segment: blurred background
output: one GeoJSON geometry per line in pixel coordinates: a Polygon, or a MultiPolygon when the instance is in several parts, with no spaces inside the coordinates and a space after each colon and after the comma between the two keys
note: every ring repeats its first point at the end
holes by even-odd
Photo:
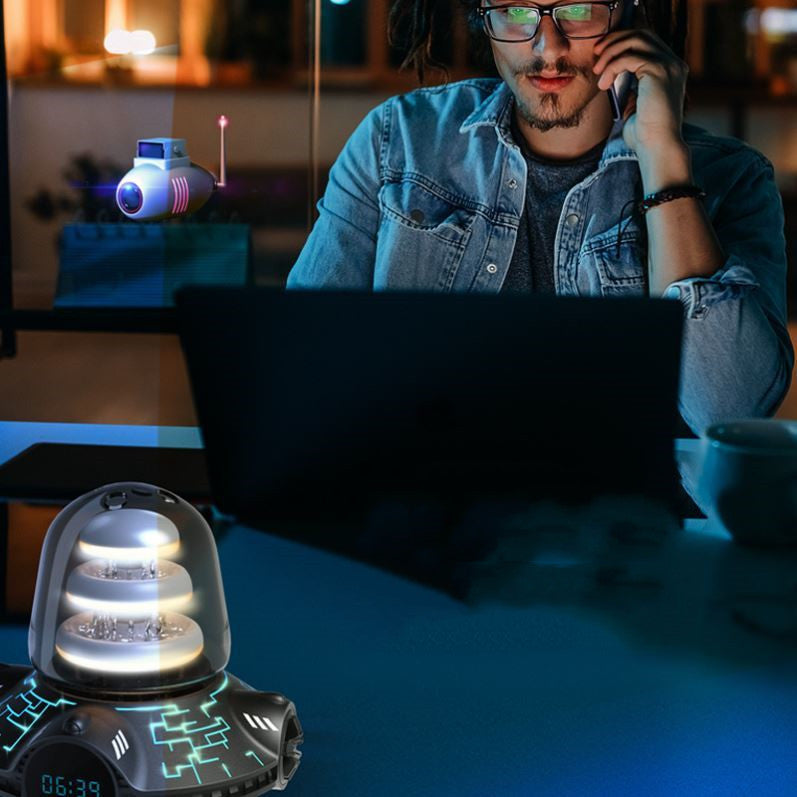
{"type": "MultiPolygon", "coordinates": [[[[4,18],[9,86],[9,128],[14,306],[20,308],[93,307],[113,296],[123,305],[147,306],[162,300],[147,293],[157,265],[123,255],[131,236],[147,236],[118,212],[113,199],[116,183],[132,165],[137,139],[157,136],[186,138],[191,159],[217,173],[219,160],[218,114],[227,115],[228,187],[192,218],[168,224],[168,240],[148,241],[168,252],[176,274],[202,248],[208,280],[281,285],[303,244],[314,216],[313,199],[323,188],[329,166],[366,112],[390,95],[417,87],[414,72],[398,70],[405,52],[387,42],[388,0],[5,0],[4,18]],[[311,139],[313,97],[319,100],[316,139],[311,139]],[[96,256],[88,269],[86,252],[96,256]]],[[[690,73],[688,120],[714,133],[742,137],[773,161],[786,212],[791,304],[794,308],[797,210],[797,5],[769,0],[690,0],[688,54],[690,73]]],[[[191,425],[196,421],[177,339],[167,335],[28,331],[17,334],[17,357],[3,361],[0,420],[191,425]]],[[[438,13],[435,57],[452,80],[487,74],[481,34],[471,34],[457,0],[444,0],[438,13]]],[[[794,390],[779,414],[797,418],[797,394],[794,390]]],[[[427,85],[445,80],[443,70],[427,75],[427,85]]],[[[169,277],[155,273],[163,286],[169,277]]]]}

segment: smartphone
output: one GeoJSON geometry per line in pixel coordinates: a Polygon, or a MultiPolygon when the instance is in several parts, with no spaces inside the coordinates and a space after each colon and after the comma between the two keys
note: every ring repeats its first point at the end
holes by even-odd
{"type": "Polygon", "coordinates": [[[612,117],[614,121],[620,120],[622,116],[632,84],[632,73],[625,71],[618,75],[612,85],[607,91],[612,112],[612,117]]]}

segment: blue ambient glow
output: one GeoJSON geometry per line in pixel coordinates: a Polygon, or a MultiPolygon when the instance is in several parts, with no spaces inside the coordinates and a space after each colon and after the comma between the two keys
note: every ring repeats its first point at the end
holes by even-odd
{"type": "MultiPolygon", "coordinates": [[[[187,709],[180,709],[177,704],[134,707],[116,707],[119,712],[160,712],[159,719],[148,723],[154,746],[166,746],[171,753],[185,752],[184,761],[175,765],[168,765],[162,761],[162,772],[166,779],[182,778],[190,772],[201,786],[210,765],[220,768],[228,779],[235,777],[229,767],[218,755],[222,749],[230,750],[228,734],[232,727],[222,716],[211,716],[211,711],[218,703],[217,697],[228,685],[227,675],[218,689],[211,693],[208,700],[199,707],[208,722],[188,719],[185,715],[192,713],[187,709]]],[[[245,756],[255,758],[262,768],[264,762],[251,751],[246,751],[245,756]]],[[[252,773],[248,768],[247,772],[238,772],[238,778],[252,773]]]]}
{"type": "Polygon", "coordinates": [[[41,777],[41,791],[42,795],[67,795],[70,797],[101,797],[101,784],[96,780],[87,781],[83,778],[70,778],[59,775],[51,775],[45,772],[41,777]]]}
{"type": "MultiPolygon", "coordinates": [[[[1,704],[0,719],[9,723],[18,731],[17,738],[10,744],[4,744],[3,749],[9,754],[19,743],[34,727],[39,720],[51,709],[67,706],[76,706],[74,702],[61,698],[56,702],[49,701],[42,697],[36,692],[37,686],[35,676],[30,676],[23,681],[29,688],[24,692],[10,695],[1,704]]],[[[0,737],[7,738],[7,733],[0,733],[0,737]]]]}

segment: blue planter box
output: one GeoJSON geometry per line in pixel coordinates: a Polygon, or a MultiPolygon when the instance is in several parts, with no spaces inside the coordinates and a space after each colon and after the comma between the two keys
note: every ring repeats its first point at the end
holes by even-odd
{"type": "Polygon", "coordinates": [[[166,307],[172,305],[175,289],[187,284],[244,285],[251,279],[251,237],[249,224],[97,224],[81,223],[65,225],[60,242],[60,261],[55,307],[166,307]]]}

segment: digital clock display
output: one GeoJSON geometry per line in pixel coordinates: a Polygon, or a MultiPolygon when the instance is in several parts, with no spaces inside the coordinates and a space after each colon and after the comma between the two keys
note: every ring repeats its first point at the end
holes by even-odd
{"type": "Polygon", "coordinates": [[[107,766],[103,760],[88,748],[68,742],[54,742],[38,748],[30,758],[25,769],[23,794],[27,797],[116,797],[117,793],[115,783],[107,766]]]}

